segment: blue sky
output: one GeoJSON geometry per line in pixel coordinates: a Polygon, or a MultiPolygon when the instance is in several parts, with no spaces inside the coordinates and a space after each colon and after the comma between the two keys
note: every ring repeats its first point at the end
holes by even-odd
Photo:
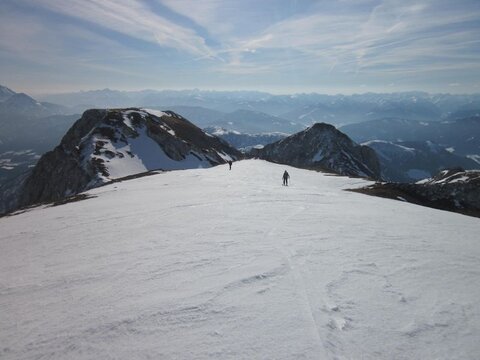
{"type": "Polygon", "coordinates": [[[186,0],[1,0],[0,8],[0,84],[33,94],[107,88],[126,90],[195,88],[221,90],[251,89],[280,93],[310,92],[337,93],[389,92],[421,89],[429,92],[480,93],[480,1],[398,0],[186,0]]]}

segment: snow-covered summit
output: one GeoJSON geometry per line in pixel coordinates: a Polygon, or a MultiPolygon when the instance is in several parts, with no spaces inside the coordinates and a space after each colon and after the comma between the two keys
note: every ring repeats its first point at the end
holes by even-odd
{"type": "Polygon", "coordinates": [[[477,284],[480,270],[479,221],[475,218],[342,190],[367,184],[366,180],[334,176],[256,160],[235,162],[230,172],[227,166],[169,172],[104,186],[87,192],[88,199],[59,206],[36,208],[18,215],[0,218],[0,356],[1,360],[24,359],[276,359],[418,359],[465,360],[476,359],[480,351],[480,288],[477,284]],[[281,187],[281,175],[287,168],[292,182],[289,187],[281,187]]]}
{"type": "Polygon", "coordinates": [[[366,146],[359,145],[354,142],[346,135],[338,130],[334,126],[324,123],[317,123],[302,131],[271,144],[266,145],[262,150],[255,151],[253,155],[266,160],[301,167],[331,171],[343,175],[367,177],[378,179],[380,176],[380,165],[374,150],[366,146]]]}
{"type": "Polygon", "coordinates": [[[161,112],[156,110],[132,108],[128,109],[96,110],[86,111],[80,120],[76,122],[63,138],[60,145],[42,157],[26,182],[20,196],[20,206],[38,202],[56,200],[105,183],[120,178],[152,170],[166,170],[208,167],[238,158],[240,153],[218,138],[208,135],[184,118],[170,111],[161,112]]]}

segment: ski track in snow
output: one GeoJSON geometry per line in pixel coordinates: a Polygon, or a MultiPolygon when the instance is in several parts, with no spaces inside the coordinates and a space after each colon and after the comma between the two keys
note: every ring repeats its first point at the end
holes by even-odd
{"type": "Polygon", "coordinates": [[[95,198],[51,208],[42,207],[0,220],[0,358],[5,359],[161,359],[474,359],[480,357],[480,247],[478,241],[479,219],[391,200],[372,197],[341,190],[366,184],[363,180],[328,175],[255,160],[234,162],[231,172],[226,165],[212,168],[168,172],[110,185],[89,191],[95,198]],[[280,185],[284,168],[290,173],[292,182],[288,188],[280,185]]]}

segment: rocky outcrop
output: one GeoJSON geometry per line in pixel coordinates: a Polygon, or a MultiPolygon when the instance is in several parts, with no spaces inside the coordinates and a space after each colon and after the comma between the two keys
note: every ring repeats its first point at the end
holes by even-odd
{"type": "Polygon", "coordinates": [[[205,133],[186,119],[172,112],[163,112],[152,110],[132,108],[128,109],[98,110],[88,110],[82,116],[70,129],[63,138],[59,146],[42,156],[31,174],[25,181],[18,198],[18,206],[24,206],[41,202],[51,202],[109,182],[113,180],[152,170],[171,170],[213,166],[232,160],[238,159],[241,155],[238,151],[216,137],[205,133]]]}
{"type": "Polygon", "coordinates": [[[333,172],[342,175],[366,177],[376,179],[380,179],[380,165],[375,152],[370,147],[358,145],[347,136],[331,125],[323,123],[318,123],[303,131],[271,144],[266,145],[263,149],[253,149],[250,155],[266,160],[298,167],[333,172]]]}
{"type": "Polygon", "coordinates": [[[401,183],[379,183],[360,189],[352,190],[358,192],[405,201],[421,205],[465,214],[480,217],[480,170],[468,170],[466,171],[461,168],[456,168],[442,171],[432,178],[423,180],[413,184],[401,183]]]}

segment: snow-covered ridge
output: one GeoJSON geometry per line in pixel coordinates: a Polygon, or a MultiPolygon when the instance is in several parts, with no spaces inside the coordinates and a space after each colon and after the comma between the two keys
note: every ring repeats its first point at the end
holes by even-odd
{"type": "Polygon", "coordinates": [[[365,180],[333,176],[258,160],[235,162],[230,172],[227,166],[169,172],[113,184],[88,191],[89,199],[54,207],[40,207],[21,214],[0,219],[0,354],[2,360],[45,358],[54,359],[278,359],[446,359],[469,360],[478,358],[480,331],[480,287],[476,286],[480,270],[479,221],[474,218],[400,202],[343,191],[368,184],[365,180]],[[286,168],[293,180],[289,187],[281,187],[281,175],[286,168]]]}

